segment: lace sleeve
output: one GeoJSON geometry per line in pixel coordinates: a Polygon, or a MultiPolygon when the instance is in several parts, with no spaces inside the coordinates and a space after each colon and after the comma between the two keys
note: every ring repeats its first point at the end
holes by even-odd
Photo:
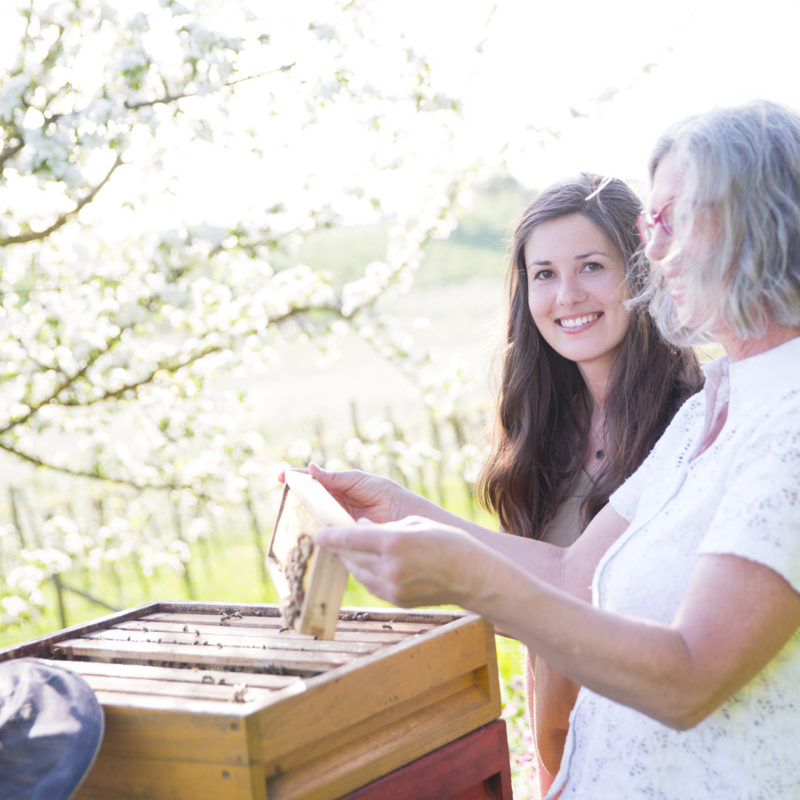
{"type": "Polygon", "coordinates": [[[788,408],[777,420],[773,415],[749,437],[724,477],[726,484],[724,495],[700,548],[699,553],[734,554],[755,561],[773,569],[785,578],[796,590],[800,592],[800,407],[797,395],[789,398],[788,408]]]}

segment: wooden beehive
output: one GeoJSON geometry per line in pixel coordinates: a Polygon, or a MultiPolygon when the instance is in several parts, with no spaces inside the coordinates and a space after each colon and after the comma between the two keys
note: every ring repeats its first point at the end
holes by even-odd
{"type": "Polygon", "coordinates": [[[318,800],[337,798],[428,753],[497,718],[501,712],[492,626],[474,615],[434,611],[344,609],[340,613],[334,641],[322,640],[283,629],[277,605],[228,605],[155,602],[0,651],[0,660],[28,656],[54,659],[81,674],[94,689],[105,711],[106,729],[98,759],[76,797],[85,800],[179,799],[318,800]]]}

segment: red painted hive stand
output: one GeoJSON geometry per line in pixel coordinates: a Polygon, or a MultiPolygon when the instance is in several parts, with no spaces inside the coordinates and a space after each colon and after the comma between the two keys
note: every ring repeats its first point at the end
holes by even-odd
{"type": "Polygon", "coordinates": [[[499,719],[345,796],[344,800],[462,800],[512,800],[509,754],[505,721],[499,719]]]}

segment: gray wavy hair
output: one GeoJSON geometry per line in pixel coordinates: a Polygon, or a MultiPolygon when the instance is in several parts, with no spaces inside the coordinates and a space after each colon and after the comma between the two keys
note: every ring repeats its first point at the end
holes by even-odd
{"type": "Polygon", "coordinates": [[[680,323],[660,270],[652,270],[649,290],[644,294],[653,316],[666,338],[683,345],[711,338],[711,332],[722,326],[742,340],[762,336],[768,323],[800,327],[800,115],[773,102],[757,101],[744,106],[711,111],[680,122],[661,138],[654,149],[650,165],[651,180],[660,162],[668,153],[675,157],[685,180],[675,203],[673,244],[668,259],[686,250],[693,263],[686,273],[690,328],[680,323]],[[703,234],[687,249],[694,228],[703,226],[703,234]]]}

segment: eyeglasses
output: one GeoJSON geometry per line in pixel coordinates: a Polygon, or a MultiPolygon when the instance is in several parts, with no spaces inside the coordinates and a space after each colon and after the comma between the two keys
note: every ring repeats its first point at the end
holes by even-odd
{"type": "Polygon", "coordinates": [[[650,242],[653,236],[656,226],[660,224],[667,235],[670,236],[674,233],[671,222],[672,215],[671,211],[675,200],[670,200],[654,215],[647,211],[642,211],[637,218],[637,225],[642,241],[646,245],[650,242]]]}

